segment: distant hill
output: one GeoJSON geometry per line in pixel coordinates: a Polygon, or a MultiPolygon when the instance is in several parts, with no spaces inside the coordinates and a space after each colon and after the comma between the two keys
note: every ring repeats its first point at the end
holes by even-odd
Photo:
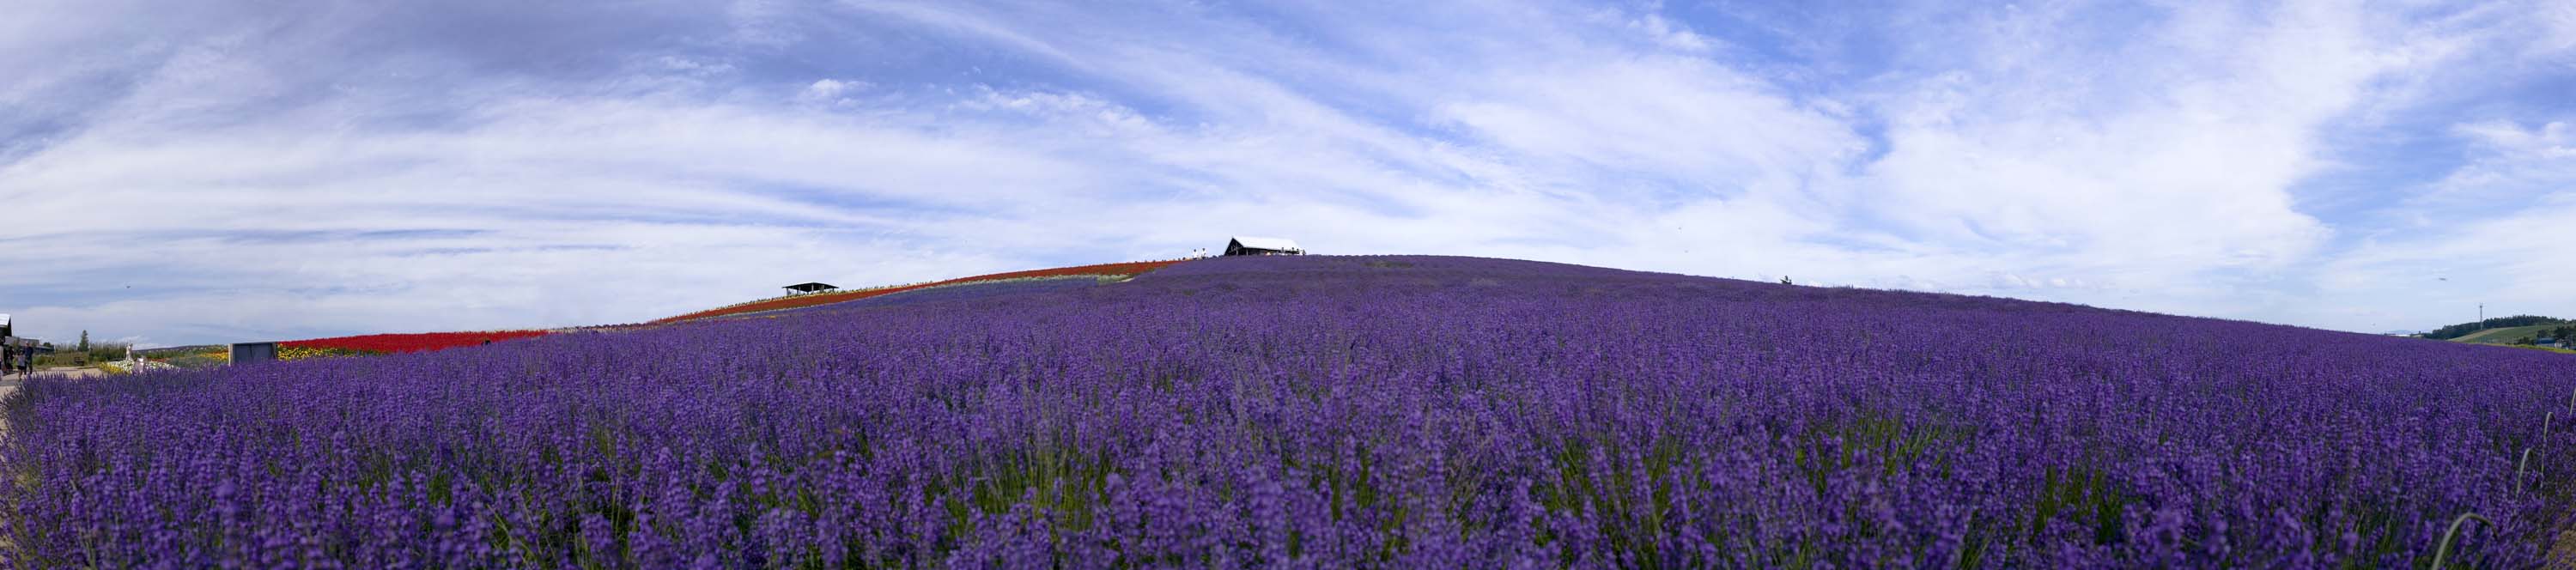
{"type": "Polygon", "coordinates": [[[2418,336],[2434,339],[2453,340],[2474,334],[2479,334],[2496,329],[2533,326],[2534,325],[2561,325],[2571,323],[2568,319],[2531,315],[2516,315],[2518,316],[2490,318],[2483,321],[2449,325],[2423,333],[2418,336]]]}
{"type": "Polygon", "coordinates": [[[2512,344],[2521,339],[2537,336],[2548,337],[2551,330],[2571,325],[2562,323],[2488,329],[2449,340],[2457,342],[2483,344],[2512,344]]]}

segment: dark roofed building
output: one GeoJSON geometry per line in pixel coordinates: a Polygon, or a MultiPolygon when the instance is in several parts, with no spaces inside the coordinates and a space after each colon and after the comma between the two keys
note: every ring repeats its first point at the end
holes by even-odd
{"type": "Polygon", "coordinates": [[[1306,252],[1291,240],[1282,238],[1271,238],[1244,236],[1237,236],[1231,239],[1224,253],[1227,256],[1264,255],[1301,255],[1306,252]]]}
{"type": "Polygon", "coordinates": [[[788,290],[790,295],[815,293],[836,290],[837,286],[816,282],[809,282],[783,287],[788,290]]]}

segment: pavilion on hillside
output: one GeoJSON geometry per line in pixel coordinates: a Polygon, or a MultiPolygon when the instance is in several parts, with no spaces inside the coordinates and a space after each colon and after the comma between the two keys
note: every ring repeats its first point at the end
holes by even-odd
{"type": "Polygon", "coordinates": [[[817,282],[809,282],[800,284],[785,286],[784,289],[788,290],[789,295],[807,294],[831,291],[839,289],[833,285],[817,282]]]}

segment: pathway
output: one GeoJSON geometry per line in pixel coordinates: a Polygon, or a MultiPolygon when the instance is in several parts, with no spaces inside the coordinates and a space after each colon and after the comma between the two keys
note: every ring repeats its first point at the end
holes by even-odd
{"type": "Polygon", "coordinates": [[[2552,570],[2576,570],[2576,529],[2559,533],[2557,543],[2546,558],[2545,567],[2552,570]]]}

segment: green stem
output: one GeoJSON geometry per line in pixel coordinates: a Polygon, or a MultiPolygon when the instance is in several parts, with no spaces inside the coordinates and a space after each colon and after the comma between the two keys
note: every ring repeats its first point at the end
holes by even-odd
{"type": "Polygon", "coordinates": [[[2472,518],[2491,525],[2493,522],[2473,512],[2461,514],[2450,524],[2437,548],[2436,554],[2429,568],[2437,570],[2442,567],[2448,551],[2453,540],[2465,522],[2472,518]]]}
{"type": "Polygon", "coordinates": [[[2517,493],[2522,492],[2523,488],[2524,473],[2531,455],[2532,449],[2527,447],[2522,453],[2520,461],[2518,462],[2515,480],[2517,493]]]}

